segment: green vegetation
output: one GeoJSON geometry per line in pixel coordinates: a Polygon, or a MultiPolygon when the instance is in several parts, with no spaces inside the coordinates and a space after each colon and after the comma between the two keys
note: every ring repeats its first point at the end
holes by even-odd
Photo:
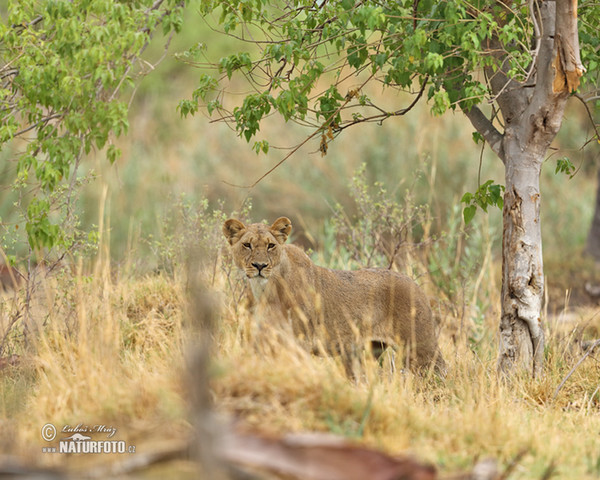
{"type": "Polygon", "coordinates": [[[93,151],[106,149],[106,158],[112,165],[121,153],[112,141],[128,131],[128,106],[124,94],[144,72],[146,67],[139,60],[159,27],[164,33],[181,30],[183,2],[167,1],[154,2],[72,1],[40,2],[28,0],[9,2],[0,22],[1,68],[2,84],[0,91],[0,148],[13,147],[10,154],[15,156],[16,174],[12,186],[19,194],[17,204],[23,216],[15,221],[23,222],[30,248],[41,253],[57,247],[58,255],[77,247],[82,241],[77,218],[74,212],[80,162],[93,151]]]}

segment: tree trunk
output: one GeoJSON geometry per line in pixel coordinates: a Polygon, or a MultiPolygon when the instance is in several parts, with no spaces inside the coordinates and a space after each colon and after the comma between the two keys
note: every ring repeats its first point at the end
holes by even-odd
{"type": "Polygon", "coordinates": [[[540,315],[542,305],[544,289],[541,231],[540,224],[540,195],[539,182],[542,163],[544,158],[543,153],[527,151],[523,152],[519,146],[507,136],[505,142],[505,191],[503,217],[502,308],[500,327],[500,346],[498,366],[500,372],[507,373],[514,370],[517,366],[537,376],[541,371],[543,363],[544,337],[540,315]]]}
{"type": "Polygon", "coordinates": [[[588,234],[585,251],[588,254],[598,262],[600,262],[600,168],[598,169],[596,198],[593,218],[590,230],[588,234]]]}
{"type": "Polygon", "coordinates": [[[490,39],[487,47],[489,54],[497,60],[496,68],[486,67],[486,73],[504,122],[504,133],[499,132],[494,124],[476,106],[464,112],[505,165],[505,194],[503,212],[503,275],[501,298],[502,306],[498,367],[500,372],[508,373],[521,368],[536,376],[542,372],[544,353],[544,333],[541,322],[544,287],[540,217],[540,190],[539,186],[541,167],[547,150],[559,130],[569,94],[577,88],[584,69],[580,61],[577,27],[577,0],[533,0],[530,14],[536,35],[531,76],[522,83],[510,78],[507,59],[497,38],[490,39]]]}

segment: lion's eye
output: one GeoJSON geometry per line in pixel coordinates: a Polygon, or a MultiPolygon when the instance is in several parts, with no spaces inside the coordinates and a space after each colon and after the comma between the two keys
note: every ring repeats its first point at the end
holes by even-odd
{"type": "Polygon", "coordinates": [[[243,243],[243,247],[247,249],[252,250],[252,247],[250,243],[243,243]]]}
{"type": "Polygon", "coordinates": [[[267,251],[268,249],[269,251],[275,248],[276,245],[272,243],[269,243],[267,247],[267,251]]]}

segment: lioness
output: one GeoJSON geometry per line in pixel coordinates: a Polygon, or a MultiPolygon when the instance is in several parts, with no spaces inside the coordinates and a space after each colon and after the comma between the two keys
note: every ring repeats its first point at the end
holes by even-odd
{"type": "Polygon", "coordinates": [[[270,226],[258,223],[246,225],[236,219],[228,219],[223,226],[223,232],[230,245],[236,266],[244,273],[250,288],[248,293],[257,317],[279,327],[290,327],[294,334],[308,343],[311,348],[321,345],[330,354],[342,354],[347,372],[352,375],[354,353],[368,342],[378,346],[397,346],[403,344],[407,362],[413,370],[421,370],[433,365],[439,373],[445,374],[445,363],[438,348],[431,311],[426,296],[409,277],[389,270],[377,269],[365,269],[354,271],[332,270],[315,265],[300,247],[285,243],[292,229],[291,220],[281,216],[270,226]]]}

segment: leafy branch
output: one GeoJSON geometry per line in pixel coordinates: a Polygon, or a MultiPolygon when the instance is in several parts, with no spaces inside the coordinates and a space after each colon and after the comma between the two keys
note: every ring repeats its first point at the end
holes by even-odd
{"type": "Polygon", "coordinates": [[[0,149],[12,145],[17,138],[25,139],[22,150],[15,155],[17,177],[13,188],[20,192],[26,233],[31,250],[70,249],[75,238],[73,205],[78,169],[83,157],[95,150],[107,149],[107,158],[113,164],[120,154],[112,140],[128,131],[128,106],[121,99],[122,94],[145,72],[140,60],[156,31],[161,27],[165,33],[181,29],[183,0],[163,0],[131,2],[74,0],[69,2],[23,0],[8,2],[6,16],[0,24],[0,149]]]}
{"type": "Polygon", "coordinates": [[[466,205],[463,211],[463,216],[465,224],[469,224],[475,215],[478,207],[487,213],[488,207],[495,206],[502,210],[504,204],[503,195],[505,189],[504,185],[494,184],[493,180],[489,180],[479,186],[475,193],[466,192],[461,199],[461,203],[466,205]]]}

